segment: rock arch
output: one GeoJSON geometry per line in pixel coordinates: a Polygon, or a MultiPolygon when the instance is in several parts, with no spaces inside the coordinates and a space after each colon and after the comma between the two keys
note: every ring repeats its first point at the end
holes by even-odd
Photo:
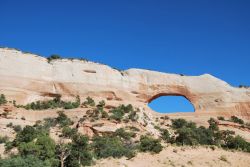
{"type": "Polygon", "coordinates": [[[236,115],[236,114],[250,118],[250,88],[239,88],[233,87],[221,80],[211,75],[207,74],[196,76],[185,76],[177,74],[171,74],[139,69],[130,69],[122,72],[105,65],[96,63],[77,60],[70,60],[66,59],[58,60],[48,63],[47,59],[37,55],[24,53],[13,49],[5,48],[0,48],[0,75],[1,79],[0,86],[0,93],[4,93],[10,100],[16,100],[19,104],[23,104],[37,100],[43,100],[46,95],[61,95],[65,98],[74,98],[73,96],[78,95],[83,99],[89,96],[96,99],[108,99],[111,103],[116,104],[120,103],[127,104],[131,103],[140,107],[145,107],[147,103],[160,96],[165,95],[176,95],[183,96],[192,103],[197,113],[208,112],[226,113],[229,115],[236,115]],[[108,98],[110,94],[106,93],[111,91],[115,98],[108,98]]]}
{"type": "MultiPolygon", "coordinates": [[[[148,103],[148,105],[153,101],[159,99],[157,98],[166,97],[170,97],[177,96],[182,97],[187,100],[190,104],[191,106],[192,104],[193,110],[194,113],[196,110],[194,105],[190,99],[186,96],[178,93],[159,93],[155,95],[150,98],[147,103],[148,103]]],[[[175,110],[174,112],[176,112],[175,110]]],[[[190,110],[189,112],[191,112],[190,110]]]]}

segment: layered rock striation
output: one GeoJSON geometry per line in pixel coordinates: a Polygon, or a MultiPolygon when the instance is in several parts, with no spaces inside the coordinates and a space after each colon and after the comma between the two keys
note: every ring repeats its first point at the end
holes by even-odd
{"type": "Polygon", "coordinates": [[[207,74],[199,76],[186,76],[175,74],[171,74],[152,71],[139,69],[130,69],[123,71],[119,71],[106,65],[80,60],[59,59],[48,62],[46,58],[36,55],[19,51],[14,49],[4,48],[0,48],[0,94],[4,93],[9,100],[16,100],[18,104],[23,104],[34,101],[58,96],[59,95],[66,99],[73,98],[78,95],[82,98],[89,96],[96,99],[104,99],[112,103],[130,103],[140,107],[147,108],[147,104],[159,96],[172,95],[184,96],[192,103],[197,113],[210,112],[225,112],[250,118],[250,89],[232,87],[227,83],[211,75],[207,74]]]}

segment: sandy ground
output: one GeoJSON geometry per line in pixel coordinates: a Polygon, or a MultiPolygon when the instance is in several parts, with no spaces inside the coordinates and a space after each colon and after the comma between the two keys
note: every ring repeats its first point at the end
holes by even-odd
{"type": "Polygon", "coordinates": [[[142,153],[138,153],[137,156],[129,160],[125,158],[117,159],[109,158],[111,159],[106,159],[98,160],[94,166],[97,167],[166,167],[170,166],[177,167],[186,167],[190,166],[197,167],[228,167],[226,166],[235,167],[250,167],[250,153],[228,151],[218,148],[214,150],[204,147],[190,148],[192,147],[180,147],[171,146],[164,148],[164,150],[158,154],[142,153]]]}

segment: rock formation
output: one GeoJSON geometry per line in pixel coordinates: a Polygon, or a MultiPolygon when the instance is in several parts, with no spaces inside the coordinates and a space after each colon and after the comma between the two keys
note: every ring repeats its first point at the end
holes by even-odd
{"type": "Polygon", "coordinates": [[[225,112],[233,115],[235,114],[243,117],[250,118],[250,89],[233,87],[223,81],[208,74],[197,76],[186,76],[175,74],[171,74],[139,69],[129,69],[125,71],[119,71],[106,65],[80,60],[59,59],[48,62],[46,58],[34,54],[26,53],[13,49],[5,48],[0,48],[0,94],[4,93],[9,100],[16,100],[18,104],[23,104],[34,101],[53,97],[60,95],[66,99],[74,98],[77,94],[82,98],[90,96],[96,99],[104,99],[113,104],[126,103],[130,103],[139,107],[147,108],[147,104],[151,101],[160,96],[171,95],[185,96],[193,105],[196,113],[225,112]]]}

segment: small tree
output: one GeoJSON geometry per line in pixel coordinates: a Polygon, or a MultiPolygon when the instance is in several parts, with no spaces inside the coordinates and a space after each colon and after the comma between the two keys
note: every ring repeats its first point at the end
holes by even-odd
{"type": "Polygon", "coordinates": [[[210,129],[214,131],[218,131],[219,129],[217,121],[213,118],[210,118],[208,121],[209,125],[209,129],[210,129]]]}
{"type": "Polygon", "coordinates": [[[94,107],[95,106],[95,102],[91,97],[87,97],[85,102],[83,102],[83,105],[88,105],[94,107]]]}
{"type": "Polygon", "coordinates": [[[64,167],[66,159],[70,156],[71,152],[71,149],[70,144],[66,144],[61,141],[63,140],[60,140],[56,147],[56,153],[59,158],[60,162],[60,167],[64,167]]]}
{"type": "Polygon", "coordinates": [[[141,151],[145,152],[150,151],[148,152],[158,153],[163,150],[161,149],[163,148],[160,142],[160,140],[156,139],[151,138],[153,137],[145,136],[141,136],[140,139],[140,143],[139,147],[141,151]]]}
{"type": "Polygon", "coordinates": [[[1,94],[0,97],[0,105],[4,104],[8,103],[7,102],[6,98],[4,94],[1,94]]]}
{"type": "Polygon", "coordinates": [[[49,64],[52,60],[58,59],[60,59],[62,58],[58,55],[54,54],[52,55],[47,58],[49,64]]]}
{"type": "Polygon", "coordinates": [[[241,119],[235,116],[231,116],[231,121],[236,123],[243,124],[244,124],[244,121],[241,119]]]}
{"type": "Polygon", "coordinates": [[[184,119],[180,119],[182,118],[178,119],[174,119],[170,120],[172,121],[172,126],[174,129],[178,129],[183,127],[187,125],[187,121],[184,119]]]}

